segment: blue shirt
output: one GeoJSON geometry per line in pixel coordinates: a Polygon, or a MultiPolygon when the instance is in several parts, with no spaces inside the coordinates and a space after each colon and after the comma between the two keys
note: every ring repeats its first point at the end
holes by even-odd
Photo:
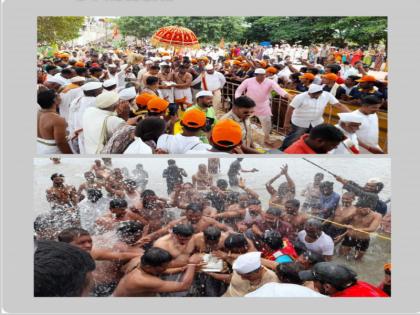
{"type": "Polygon", "coordinates": [[[340,196],[338,193],[334,192],[332,194],[328,196],[324,195],[321,193],[320,201],[322,213],[321,214],[324,219],[329,217],[334,214],[335,211],[338,206],[340,200],[340,196]]]}

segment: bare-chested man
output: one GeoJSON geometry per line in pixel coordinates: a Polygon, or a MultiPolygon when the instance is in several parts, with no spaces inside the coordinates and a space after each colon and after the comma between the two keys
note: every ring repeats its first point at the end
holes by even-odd
{"type": "Polygon", "coordinates": [[[64,175],[55,173],[51,177],[52,183],[53,181],[53,186],[46,191],[46,197],[48,202],[50,202],[52,209],[59,208],[74,208],[78,202],[78,198],[76,190],[74,186],[70,185],[64,185],[64,175]]]}
{"type": "Polygon", "coordinates": [[[69,243],[89,253],[96,262],[96,268],[93,274],[96,286],[91,294],[95,296],[107,296],[111,294],[113,289],[115,289],[117,283],[120,277],[117,277],[119,269],[115,266],[121,266],[119,265],[141,255],[139,248],[135,251],[129,250],[110,248],[98,248],[97,246],[93,247],[93,241],[91,236],[88,231],[80,228],[69,228],[62,231],[58,234],[58,241],[69,243]],[[112,265],[113,268],[105,270],[103,267],[112,265]],[[103,265],[100,261],[105,263],[103,265]]]}
{"type": "Polygon", "coordinates": [[[38,104],[41,108],[38,112],[37,119],[37,153],[40,154],[58,154],[56,153],[69,154],[73,153],[66,138],[66,133],[67,123],[65,119],[58,114],[58,110],[61,99],[59,95],[53,90],[48,90],[38,92],[37,100],[38,104]]]}
{"type": "Polygon", "coordinates": [[[110,205],[109,213],[108,213],[101,217],[96,220],[96,229],[101,232],[105,231],[109,231],[115,229],[120,222],[133,220],[141,222],[146,225],[144,218],[137,214],[132,212],[132,211],[127,209],[127,201],[123,199],[117,199],[119,198],[111,200],[110,205]]]}
{"type": "Polygon", "coordinates": [[[137,183],[135,180],[131,179],[125,179],[123,182],[123,186],[125,194],[125,199],[126,199],[128,203],[128,207],[130,208],[141,202],[141,196],[138,190],[137,189],[137,183]]]}
{"type": "Polygon", "coordinates": [[[193,256],[189,257],[184,273],[180,281],[170,281],[162,280],[161,276],[167,269],[173,258],[169,252],[161,248],[153,247],[145,251],[141,258],[141,261],[137,268],[124,276],[119,283],[113,294],[114,297],[143,296],[158,296],[159,293],[168,293],[179,292],[188,290],[192,283],[197,268],[200,268],[201,257],[197,256],[193,256]]]}
{"type": "MultiPolygon", "coordinates": [[[[333,217],[331,220],[332,221],[342,225],[347,225],[356,213],[356,208],[353,204],[355,197],[354,193],[350,192],[346,192],[341,196],[341,201],[342,205],[337,208],[333,217]]],[[[324,222],[324,232],[329,235],[333,239],[335,244],[339,243],[347,233],[347,228],[327,222],[324,222]]]]}
{"type": "Polygon", "coordinates": [[[189,242],[187,251],[193,253],[210,253],[214,251],[223,249],[224,241],[228,235],[227,233],[222,233],[220,229],[214,226],[210,226],[202,232],[193,235],[192,239],[189,242]]]}
{"type": "Polygon", "coordinates": [[[369,205],[369,201],[363,200],[359,200],[356,204],[356,213],[352,218],[348,227],[347,234],[344,238],[340,250],[340,254],[343,255],[348,256],[352,248],[355,248],[355,260],[361,260],[369,246],[370,240],[370,233],[374,232],[379,228],[382,218],[381,214],[377,213],[367,206],[369,205]]]}
{"type": "Polygon", "coordinates": [[[211,175],[216,175],[220,173],[220,169],[221,167],[220,162],[220,158],[208,158],[208,170],[211,175]]]}
{"type": "Polygon", "coordinates": [[[101,160],[95,160],[95,164],[91,167],[91,171],[93,171],[97,179],[102,181],[106,179],[110,174],[110,172],[108,168],[104,165],[103,166],[101,160]]]}
{"type": "Polygon", "coordinates": [[[89,189],[97,189],[102,190],[100,189],[104,186],[102,184],[95,180],[95,176],[93,172],[89,171],[84,173],[84,176],[86,180],[86,182],[85,182],[80,185],[78,190],[77,193],[79,197],[79,200],[83,200],[85,197],[86,196],[82,193],[85,192],[87,193],[88,188],[89,189]]]}
{"type": "Polygon", "coordinates": [[[105,184],[105,188],[109,194],[109,195],[113,197],[113,196],[121,198],[124,198],[125,194],[124,189],[124,181],[123,183],[124,178],[121,169],[117,168],[115,168],[112,172],[110,176],[106,178],[105,184]]]}
{"type": "Polygon", "coordinates": [[[213,183],[213,177],[207,172],[207,168],[205,164],[199,164],[198,168],[198,172],[192,176],[192,181],[193,187],[197,189],[198,190],[207,190],[213,183]]]}
{"type": "Polygon", "coordinates": [[[304,229],[304,226],[308,218],[307,214],[301,213],[299,212],[300,204],[299,200],[295,199],[294,199],[286,201],[284,208],[285,206],[285,214],[282,216],[282,220],[286,222],[290,223],[293,229],[293,234],[296,238],[298,232],[304,229]]]}
{"type": "Polygon", "coordinates": [[[269,206],[271,207],[278,208],[284,211],[284,205],[287,200],[295,199],[295,183],[291,178],[288,173],[288,165],[286,164],[281,168],[281,172],[270,180],[270,181],[266,183],[266,188],[271,197],[270,196],[269,206]],[[287,182],[284,182],[278,186],[277,192],[273,187],[272,184],[279,178],[283,175],[286,177],[287,182]]]}

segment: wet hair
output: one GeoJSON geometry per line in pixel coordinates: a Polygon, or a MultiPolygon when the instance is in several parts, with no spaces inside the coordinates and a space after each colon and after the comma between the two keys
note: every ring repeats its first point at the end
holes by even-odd
{"type": "Polygon", "coordinates": [[[191,224],[179,224],[175,226],[174,226],[172,230],[173,234],[185,237],[189,237],[193,235],[194,234],[194,230],[191,224]]]}
{"type": "Polygon", "coordinates": [[[219,188],[227,188],[228,186],[228,182],[226,180],[222,179],[218,179],[216,183],[216,186],[219,188]]]}
{"type": "Polygon", "coordinates": [[[295,208],[299,208],[300,206],[300,201],[296,199],[292,199],[288,200],[285,202],[290,204],[295,208]]]}
{"type": "Polygon", "coordinates": [[[128,205],[126,200],[121,198],[116,198],[112,200],[111,199],[109,206],[111,208],[123,209],[127,208],[128,205]]]}
{"type": "Polygon", "coordinates": [[[280,184],[277,190],[277,192],[278,196],[283,197],[289,192],[290,188],[289,189],[289,184],[286,182],[284,182],[280,184]]]}
{"type": "Polygon", "coordinates": [[[282,235],[278,232],[273,230],[270,230],[265,232],[263,238],[263,242],[273,251],[282,249],[284,247],[282,235]]]}
{"type": "Polygon", "coordinates": [[[310,250],[306,250],[300,255],[303,255],[309,262],[312,266],[320,262],[324,262],[325,260],[322,254],[320,254],[316,252],[310,250]]]}
{"type": "Polygon", "coordinates": [[[153,190],[147,189],[143,191],[140,196],[141,196],[142,199],[146,197],[152,196],[156,196],[156,194],[153,190]]]}
{"type": "Polygon", "coordinates": [[[87,230],[80,228],[76,227],[73,227],[62,230],[58,235],[57,238],[59,242],[71,243],[72,241],[81,236],[90,236],[90,234],[87,230]]]}
{"type": "Polygon", "coordinates": [[[244,235],[239,233],[232,233],[228,235],[224,242],[224,247],[228,250],[234,249],[236,248],[240,248],[244,247],[248,245],[248,243],[244,235]]]}
{"type": "Polygon", "coordinates": [[[57,96],[56,92],[54,90],[50,89],[42,91],[40,91],[37,95],[37,102],[40,107],[44,109],[48,109],[52,107],[54,103],[57,96]]]}
{"type": "Polygon", "coordinates": [[[198,203],[191,203],[186,207],[186,211],[191,211],[195,213],[199,212],[202,213],[203,211],[203,205],[198,203]]]}
{"type": "Polygon", "coordinates": [[[234,100],[234,106],[240,108],[253,108],[257,105],[256,104],[250,97],[246,96],[240,96],[234,100]]]}
{"type": "Polygon", "coordinates": [[[144,226],[143,224],[137,221],[124,221],[119,224],[117,228],[117,234],[121,237],[129,237],[143,232],[144,226]]]}
{"type": "Polygon", "coordinates": [[[337,142],[337,143],[342,141],[346,139],[342,131],[335,127],[335,126],[327,124],[321,124],[316,126],[312,129],[311,130],[309,134],[309,138],[313,140],[318,139],[322,139],[328,141],[337,142]]]}
{"type": "Polygon", "coordinates": [[[95,263],[90,254],[72,245],[61,242],[49,241],[38,241],[36,244],[37,248],[34,255],[34,297],[76,297],[81,296],[87,283],[87,273],[92,272],[95,268],[95,263]]]}
{"type": "Polygon", "coordinates": [[[249,206],[252,205],[261,205],[261,201],[257,199],[251,199],[247,201],[247,205],[249,206]]]}
{"type": "Polygon", "coordinates": [[[305,226],[311,226],[315,227],[319,229],[322,229],[322,223],[321,221],[317,219],[311,218],[306,221],[305,226]]]}
{"type": "Polygon", "coordinates": [[[57,173],[55,173],[51,175],[50,179],[53,180],[55,179],[53,178],[60,177],[64,177],[64,175],[57,173]]]}
{"type": "Polygon", "coordinates": [[[168,165],[175,165],[176,163],[176,161],[172,159],[170,159],[167,161],[168,165]]]}
{"type": "Polygon", "coordinates": [[[135,130],[135,135],[140,138],[144,141],[148,141],[152,140],[157,143],[158,138],[164,133],[166,128],[166,124],[164,120],[157,117],[148,117],[150,118],[140,120],[137,124],[135,130]]]}
{"type": "Polygon", "coordinates": [[[231,204],[238,203],[239,201],[239,194],[240,196],[239,192],[231,191],[227,194],[227,198],[226,199],[229,204],[231,204]]]}
{"type": "Polygon", "coordinates": [[[355,205],[355,207],[360,208],[371,208],[372,210],[372,201],[367,198],[359,198],[355,205]]]}
{"type": "Polygon", "coordinates": [[[328,181],[324,181],[320,183],[320,189],[327,188],[333,188],[334,184],[333,182],[328,181]]]}
{"type": "Polygon", "coordinates": [[[146,85],[153,85],[159,82],[159,78],[154,76],[150,76],[146,78],[146,85]]]}
{"type": "Polygon", "coordinates": [[[93,188],[91,189],[87,189],[87,198],[90,199],[94,199],[96,201],[103,197],[102,191],[98,189],[93,188]]]}
{"type": "Polygon", "coordinates": [[[382,103],[382,99],[377,96],[373,95],[367,95],[361,99],[361,105],[367,107],[377,105],[382,103]]]}
{"type": "Polygon", "coordinates": [[[204,237],[207,240],[212,240],[214,241],[219,239],[221,235],[221,231],[218,227],[214,226],[209,226],[203,231],[204,237]]]}
{"type": "Polygon", "coordinates": [[[141,266],[159,267],[163,265],[164,264],[169,263],[173,258],[169,252],[163,249],[155,247],[150,247],[152,248],[147,249],[141,258],[141,266]]]}
{"type": "Polygon", "coordinates": [[[157,65],[152,65],[150,68],[150,70],[155,70],[159,71],[160,69],[161,68],[157,65]]]}
{"type": "Polygon", "coordinates": [[[295,262],[289,262],[291,263],[286,263],[278,264],[275,271],[277,276],[282,283],[289,283],[293,284],[302,285],[303,283],[299,276],[299,272],[303,270],[302,266],[299,263],[295,262]]]}
{"type": "Polygon", "coordinates": [[[131,179],[125,179],[123,182],[124,184],[128,186],[132,186],[137,187],[137,182],[135,180],[131,179]]]}
{"type": "Polygon", "coordinates": [[[273,207],[269,207],[266,212],[266,213],[274,216],[279,217],[282,215],[282,211],[278,208],[273,207]]]}

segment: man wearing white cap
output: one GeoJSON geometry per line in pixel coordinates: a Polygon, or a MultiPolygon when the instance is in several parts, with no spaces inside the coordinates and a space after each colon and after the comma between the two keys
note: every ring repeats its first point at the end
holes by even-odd
{"type": "Polygon", "coordinates": [[[226,79],[223,74],[214,70],[214,66],[211,64],[205,65],[205,71],[200,74],[197,78],[193,80],[191,86],[197,84],[201,82],[201,86],[202,90],[212,91],[213,95],[213,108],[215,109],[217,118],[219,118],[225,114],[223,110],[221,99],[221,90],[226,83],[226,79]]]}
{"type": "Polygon", "coordinates": [[[117,87],[117,83],[115,79],[107,79],[109,80],[105,80],[103,83],[104,92],[110,92],[115,91],[117,87]]]}
{"type": "Polygon", "coordinates": [[[331,154],[359,154],[359,145],[357,137],[356,132],[359,128],[362,122],[362,118],[358,115],[353,112],[348,113],[338,113],[339,119],[339,123],[334,126],[340,129],[343,133],[347,139],[340,143],[337,148],[329,152],[331,154]]]}
{"type": "Polygon", "coordinates": [[[122,101],[118,107],[117,112],[118,112],[120,117],[126,120],[128,120],[130,113],[130,111],[134,111],[138,110],[138,109],[137,105],[133,104],[133,100],[136,98],[137,94],[136,90],[134,86],[131,87],[123,89],[118,93],[119,95],[120,100],[122,101]]]}
{"type": "Polygon", "coordinates": [[[67,122],[68,121],[69,115],[69,108],[72,101],[78,97],[82,96],[83,94],[82,86],[85,82],[85,77],[84,77],[77,76],[70,79],[70,84],[64,87],[60,94],[61,99],[61,103],[59,108],[59,112],[60,116],[64,118],[67,122]]]}
{"type": "Polygon", "coordinates": [[[270,103],[271,92],[274,90],[276,92],[282,97],[290,98],[289,94],[287,93],[275,82],[266,78],[266,71],[260,67],[255,70],[255,77],[244,80],[237,89],[235,93],[235,98],[240,97],[243,93],[255,101],[256,105],[254,112],[255,116],[257,116],[261,123],[264,134],[264,142],[269,145],[273,144],[270,140],[270,134],[272,127],[272,113],[270,103]]]}
{"type": "Polygon", "coordinates": [[[119,101],[119,95],[114,92],[100,94],[95,100],[95,107],[90,107],[84,112],[83,117],[82,124],[85,142],[85,154],[98,154],[115,131],[122,125],[126,123],[122,118],[118,117],[114,111],[119,101]]]}
{"type": "Polygon", "coordinates": [[[69,122],[68,120],[71,142],[71,146],[74,153],[78,153],[85,154],[84,140],[83,133],[82,121],[83,115],[86,109],[90,107],[94,107],[95,105],[96,96],[102,93],[103,88],[101,82],[91,82],[85,83],[82,87],[83,95],[78,97],[74,99],[70,105],[69,112],[69,122]]]}
{"type": "Polygon", "coordinates": [[[129,66],[130,65],[126,64],[121,65],[120,69],[118,69],[117,65],[113,64],[109,64],[108,67],[108,72],[109,70],[108,77],[109,79],[113,79],[116,81],[117,85],[117,89],[119,88],[123,88],[124,86],[126,77],[129,70],[129,66]]]}
{"type": "Polygon", "coordinates": [[[328,104],[337,108],[341,112],[351,112],[347,107],[339,102],[331,93],[324,91],[322,86],[317,84],[311,84],[308,89],[308,91],[295,96],[292,101],[288,106],[285,118],[284,127],[285,131],[289,133],[284,140],[280,150],[284,151],[287,148],[304,134],[309,132],[314,127],[323,123],[324,121],[323,116],[325,108],[328,104]]]}
{"type": "Polygon", "coordinates": [[[209,143],[207,135],[211,130],[215,123],[217,122],[216,113],[212,105],[213,103],[213,93],[210,91],[201,91],[196,94],[196,100],[197,104],[190,107],[185,111],[188,111],[194,109],[198,109],[206,114],[206,124],[199,136],[202,142],[207,144],[209,143]]]}
{"type": "Polygon", "coordinates": [[[57,78],[54,76],[49,76],[45,82],[44,85],[49,89],[55,90],[56,92],[60,92],[59,91],[65,84],[61,79],[57,78]]]}
{"type": "Polygon", "coordinates": [[[267,283],[278,283],[279,280],[276,274],[272,271],[266,268],[261,265],[261,252],[249,252],[238,257],[234,262],[232,266],[233,272],[230,282],[230,284],[226,292],[223,296],[226,297],[242,297],[251,292],[254,291],[267,283]]]}

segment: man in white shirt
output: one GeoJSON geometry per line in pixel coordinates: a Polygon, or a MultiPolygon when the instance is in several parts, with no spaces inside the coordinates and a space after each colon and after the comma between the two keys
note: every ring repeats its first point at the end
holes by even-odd
{"type": "Polygon", "coordinates": [[[377,113],[382,105],[382,100],[378,97],[374,95],[370,95],[362,98],[362,106],[357,110],[353,112],[357,115],[362,119],[361,125],[358,131],[356,132],[361,149],[361,153],[365,153],[382,154],[384,153],[378,144],[379,140],[379,122],[378,118],[377,113]]]}
{"type": "Polygon", "coordinates": [[[336,149],[329,152],[331,154],[359,154],[359,146],[358,139],[356,133],[359,129],[361,125],[362,121],[362,117],[361,117],[353,112],[348,113],[338,113],[339,119],[340,117],[339,123],[334,126],[341,130],[347,139],[346,139],[339,144],[336,149]]]}
{"type": "Polygon", "coordinates": [[[68,125],[70,136],[72,140],[70,144],[73,152],[76,153],[85,154],[84,136],[82,123],[84,112],[89,108],[95,106],[96,96],[100,95],[103,90],[101,82],[91,82],[85,83],[82,87],[83,95],[73,100],[69,108],[69,118],[68,125]]]}
{"type": "Polygon", "coordinates": [[[288,106],[285,119],[284,128],[288,134],[284,140],[280,150],[284,151],[286,149],[294,142],[304,134],[309,132],[311,128],[321,124],[324,122],[323,116],[325,108],[329,104],[337,108],[341,112],[351,112],[345,105],[339,103],[339,102],[331,93],[324,91],[322,85],[312,84],[309,87],[308,91],[295,96],[292,101],[288,106]]]}
{"type": "Polygon", "coordinates": [[[83,115],[82,123],[85,143],[85,148],[86,154],[96,154],[100,152],[107,141],[120,126],[126,123],[122,118],[116,116],[115,109],[119,101],[119,95],[113,91],[108,93],[103,93],[98,96],[95,101],[96,107],[89,107],[83,115]]]}
{"type": "Polygon", "coordinates": [[[120,71],[117,66],[118,65],[113,64],[109,64],[108,67],[108,71],[109,71],[108,75],[109,79],[114,79],[117,83],[117,90],[121,89],[125,86],[126,73],[128,69],[129,65],[125,64],[121,65],[120,71]]]}
{"type": "Polygon", "coordinates": [[[200,74],[197,78],[192,81],[191,85],[193,86],[201,82],[202,91],[203,90],[211,91],[213,94],[213,106],[216,112],[216,117],[219,118],[224,114],[222,106],[221,95],[221,90],[226,82],[224,75],[219,72],[215,71],[213,65],[209,64],[205,66],[205,71],[200,74]]]}
{"type": "Polygon", "coordinates": [[[74,99],[83,95],[82,85],[83,85],[85,81],[85,77],[76,76],[71,79],[70,80],[71,84],[65,87],[60,94],[61,100],[61,102],[59,106],[59,110],[60,116],[64,118],[67,122],[69,118],[69,109],[70,105],[74,99]]]}
{"type": "Polygon", "coordinates": [[[183,126],[183,133],[175,135],[163,134],[158,140],[157,144],[157,148],[165,151],[170,154],[183,154],[190,150],[194,150],[205,149],[211,147],[208,145],[204,146],[199,137],[201,130],[206,124],[206,117],[205,113],[197,109],[191,109],[185,113],[181,121],[181,125],[183,126]]]}
{"type": "Polygon", "coordinates": [[[298,233],[298,240],[304,244],[307,250],[323,255],[323,256],[326,261],[330,261],[334,253],[334,243],[331,237],[326,234],[322,231],[322,225],[321,221],[314,219],[309,219],[305,224],[305,228],[298,233]]]}

